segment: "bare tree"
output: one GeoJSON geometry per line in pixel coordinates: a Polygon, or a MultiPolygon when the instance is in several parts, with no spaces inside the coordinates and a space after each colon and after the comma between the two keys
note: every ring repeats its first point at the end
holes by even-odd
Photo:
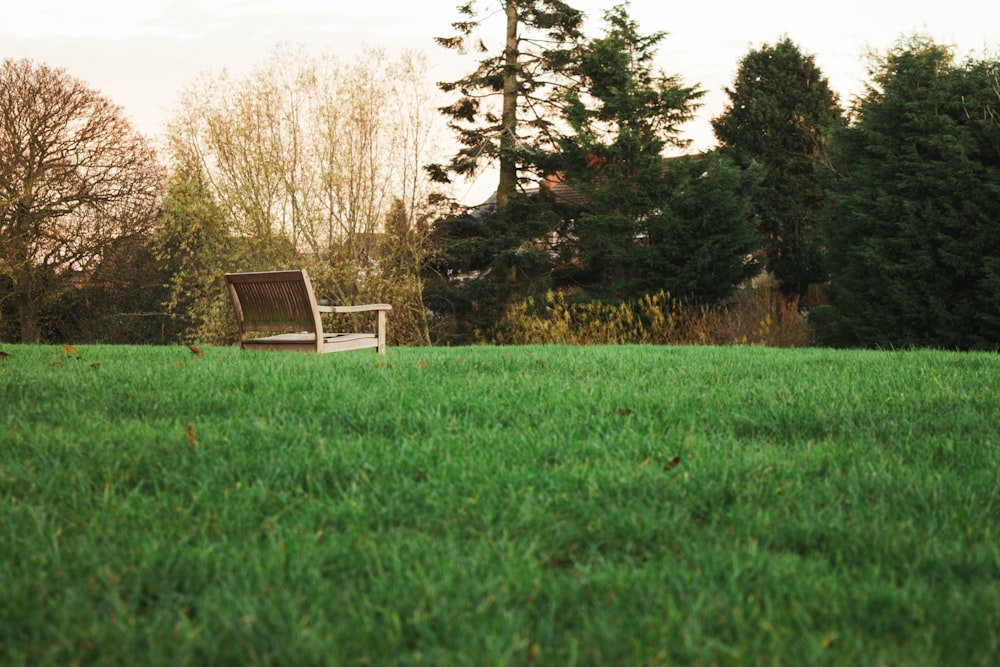
{"type": "Polygon", "coordinates": [[[40,316],[47,304],[86,279],[90,271],[124,239],[150,232],[163,189],[161,173],[152,150],[124,117],[120,108],[83,83],[63,71],[24,60],[7,60],[0,64],[0,276],[7,278],[7,288],[0,292],[0,301],[11,300],[17,314],[22,342],[36,342],[41,338],[40,316]]]}
{"type": "Polygon", "coordinates": [[[424,247],[417,231],[431,186],[422,168],[433,148],[438,124],[423,58],[410,52],[392,60],[381,50],[368,50],[349,62],[327,55],[314,58],[300,49],[281,47],[246,77],[234,80],[225,73],[205,76],[181,92],[181,103],[168,126],[169,151],[174,165],[194,165],[226,219],[229,233],[261,248],[255,257],[268,261],[267,247],[292,247],[302,254],[320,288],[336,299],[371,298],[384,300],[390,291],[412,301],[420,312],[419,263],[412,260],[424,247]],[[408,264],[406,297],[398,291],[398,264],[408,264]],[[407,244],[385,243],[385,236],[402,231],[407,244]]]}

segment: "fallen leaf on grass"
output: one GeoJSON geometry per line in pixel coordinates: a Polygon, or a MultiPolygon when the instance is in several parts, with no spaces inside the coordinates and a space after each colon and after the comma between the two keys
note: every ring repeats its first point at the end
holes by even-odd
{"type": "Polygon", "coordinates": [[[65,351],[75,356],[79,356],[79,352],[74,346],[70,345],[64,345],[63,348],[65,351]]]}
{"type": "Polygon", "coordinates": [[[425,361],[422,361],[418,362],[417,366],[421,368],[426,368],[430,366],[430,363],[425,361]]]}
{"type": "Polygon", "coordinates": [[[615,408],[615,413],[623,416],[627,416],[633,414],[633,410],[629,408],[620,406],[615,408]]]}
{"type": "Polygon", "coordinates": [[[194,428],[193,424],[189,424],[187,428],[187,441],[189,449],[193,451],[198,448],[198,441],[195,435],[194,428]]]}
{"type": "Polygon", "coordinates": [[[8,359],[10,355],[6,352],[0,351],[0,360],[4,360],[8,359]]]}
{"type": "Polygon", "coordinates": [[[202,350],[196,346],[192,345],[188,345],[188,348],[191,352],[197,356],[204,356],[204,354],[203,350],[202,350]]]}
{"type": "Polygon", "coordinates": [[[681,463],[681,456],[675,456],[667,462],[664,466],[664,470],[667,471],[673,470],[675,468],[681,463]]]}

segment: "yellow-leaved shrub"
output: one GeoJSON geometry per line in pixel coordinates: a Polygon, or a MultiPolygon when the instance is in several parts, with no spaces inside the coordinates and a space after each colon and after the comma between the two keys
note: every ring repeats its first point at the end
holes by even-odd
{"type": "Polygon", "coordinates": [[[796,304],[784,304],[774,289],[766,286],[745,288],[728,302],[712,306],[689,303],[663,291],[642,297],[635,303],[608,303],[592,301],[572,302],[572,293],[550,291],[541,298],[529,298],[512,306],[489,342],[500,344],[558,344],[581,345],[613,344],[704,345],[763,345],[777,347],[799,347],[810,345],[810,334],[804,317],[799,314],[796,304]]]}

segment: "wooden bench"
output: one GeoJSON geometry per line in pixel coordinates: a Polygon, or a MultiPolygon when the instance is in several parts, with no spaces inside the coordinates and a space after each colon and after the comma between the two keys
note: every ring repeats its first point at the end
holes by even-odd
{"type": "Polygon", "coordinates": [[[224,274],[239,330],[241,348],[247,350],[336,352],[375,347],[379,355],[385,355],[387,314],[391,307],[387,304],[371,304],[351,306],[323,306],[318,304],[306,270],[300,270],[224,274]],[[324,333],[321,315],[327,313],[354,313],[374,311],[376,315],[375,331],[371,333],[324,333]],[[255,338],[252,334],[270,334],[255,338]]]}

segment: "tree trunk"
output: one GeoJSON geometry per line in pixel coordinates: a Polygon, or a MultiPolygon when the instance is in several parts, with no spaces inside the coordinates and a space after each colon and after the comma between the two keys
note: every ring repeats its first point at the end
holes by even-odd
{"type": "Polygon", "coordinates": [[[499,181],[496,196],[498,210],[502,210],[516,193],[517,177],[517,166],[514,154],[516,148],[517,128],[517,106],[520,78],[519,65],[518,36],[517,32],[519,19],[517,1],[507,0],[505,7],[507,21],[506,34],[505,63],[503,73],[503,93],[499,164],[499,181]]]}
{"type": "Polygon", "coordinates": [[[18,320],[21,336],[21,342],[25,344],[38,344],[41,340],[40,317],[40,309],[29,294],[21,294],[17,301],[18,320]]]}

